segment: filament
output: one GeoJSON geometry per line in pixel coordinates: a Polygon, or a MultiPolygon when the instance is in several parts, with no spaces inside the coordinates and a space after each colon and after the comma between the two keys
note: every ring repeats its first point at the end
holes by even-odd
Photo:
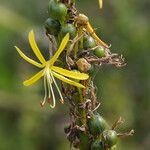
{"type": "Polygon", "coordinates": [[[40,102],[40,103],[43,108],[44,103],[45,104],[47,97],[47,91],[46,80],[46,76],[44,74],[44,87],[45,95],[43,101],[40,102]]]}
{"type": "Polygon", "coordinates": [[[47,76],[47,82],[48,88],[48,92],[49,98],[48,96],[49,100],[52,94],[52,99],[53,103],[51,104],[50,105],[51,108],[54,108],[56,104],[56,101],[53,88],[52,87],[53,79],[50,74],[50,70],[48,68],[47,70],[47,74],[46,72],[47,76]]]}
{"type": "Polygon", "coordinates": [[[54,83],[60,96],[60,99],[61,103],[64,103],[64,100],[60,90],[58,86],[54,77],[53,76],[52,72],[50,71],[51,76],[54,83]]]}
{"type": "Polygon", "coordinates": [[[51,96],[50,88],[50,84],[52,84],[50,75],[49,74],[48,72],[47,76],[47,80],[48,92],[48,98],[52,97],[51,96]]]}
{"type": "Polygon", "coordinates": [[[52,108],[55,108],[56,102],[55,96],[54,93],[51,82],[50,85],[49,83],[52,95],[53,104],[49,106],[52,108]]]}

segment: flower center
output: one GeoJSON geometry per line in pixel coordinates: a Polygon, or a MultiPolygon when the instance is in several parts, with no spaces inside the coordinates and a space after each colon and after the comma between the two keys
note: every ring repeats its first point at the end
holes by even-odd
{"type": "Polygon", "coordinates": [[[52,85],[54,83],[57,90],[59,94],[61,103],[65,102],[64,101],[60,90],[57,84],[50,68],[50,66],[49,61],[47,61],[45,66],[44,75],[44,85],[45,95],[43,101],[42,100],[40,104],[41,104],[42,107],[44,105],[46,101],[48,102],[51,108],[54,108],[56,104],[56,100],[54,92],[52,85]],[[51,101],[52,99],[52,103],[51,101]]]}

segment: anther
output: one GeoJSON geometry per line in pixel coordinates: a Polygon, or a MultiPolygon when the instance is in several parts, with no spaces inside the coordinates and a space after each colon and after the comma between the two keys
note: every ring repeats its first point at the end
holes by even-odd
{"type": "Polygon", "coordinates": [[[51,97],[48,97],[48,100],[47,100],[50,105],[51,103],[51,97]]]}
{"type": "Polygon", "coordinates": [[[59,99],[59,101],[63,104],[64,104],[64,100],[63,99],[59,99]]]}
{"type": "Polygon", "coordinates": [[[40,101],[40,106],[43,107],[45,103],[44,99],[43,101],[40,101]]]}

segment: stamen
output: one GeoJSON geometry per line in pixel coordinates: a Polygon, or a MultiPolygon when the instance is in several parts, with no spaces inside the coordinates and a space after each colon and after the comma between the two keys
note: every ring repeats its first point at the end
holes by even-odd
{"type": "Polygon", "coordinates": [[[51,97],[48,97],[48,103],[51,104],[51,97]]]}
{"type": "Polygon", "coordinates": [[[63,104],[64,104],[64,100],[63,99],[59,99],[59,101],[63,104]]]}
{"type": "Polygon", "coordinates": [[[51,100],[51,93],[50,84],[53,82],[50,81],[50,77],[51,76],[47,75],[47,80],[48,92],[48,102],[50,105],[50,100],[51,102],[50,98],[51,100]]]}
{"type": "Polygon", "coordinates": [[[52,72],[50,70],[50,74],[53,81],[55,85],[60,96],[60,101],[63,105],[64,104],[64,100],[60,90],[58,86],[54,77],[53,76],[52,72]]]}
{"type": "Polygon", "coordinates": [[[50,87],[52,94],[53,105],[50,105],[51,108],[55,108],[56,102],[56,101],[53,89],[51,84],[50,82],[50,87]]]}
{"type": "Polygon", "coordinates": [[[49,72],[48,70],[47,76],[47,80],[48,92],[48,103],[51,104],[51,93],[50,84],[52,84],[51,78],[50,77],[49,72]]]}
{"type": "Polygon", "coordinates": [[[47,91],[46,80],[46,76],[44,74],[44,87],[45,95],[43,101],[40,102],[41,107],[43,107],[46,101],[47,95],[47,91]]]}
{"type": "Polygon", "coordinates": [[[43,101],[40,101],[40,106],[43,107],[44,106],[43,101]]]}
{"type": "Polygon", "coordinates": [[[52,102],[49,103],[51,108],[55,108],[56,102],[56,101],[55,97],[54,92],[52,87],[53,79],[51,78],[50,71],[48,68],[46,75],[47,75],[47,82],[49,95],[48,100],[48,101],[52,99],[49,99],[51,96],[50,95],[52,94],[52,98],[53,104],[50,103],[52,102]]]}

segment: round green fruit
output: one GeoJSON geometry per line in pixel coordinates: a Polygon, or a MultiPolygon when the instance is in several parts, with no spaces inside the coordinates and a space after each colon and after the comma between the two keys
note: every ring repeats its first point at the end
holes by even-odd
{"type": "Polygon", "coordinates": [[[96,42],[95,42],[94,38],[90,37],[92,36],[86,36],[88,37],[84,37],[83,40],[83,47],[84,49],[88,49],[92,48],[96,46],[96,42]]]}
{"type": "Polygon", "coordinates": [[[104,150],[103,144],[102,141],[101,142],[98,138],[97,140],[93,142],[91,146],[91,150],[104,150]]]}
{"type": "Polygon", "coordinates": [[[100,47],[96,48],[94,51],[94,55],[95,55],[100,58],[105,56],[105,52],[104,48],[100,47]]]}
{"type": "Polygon", "coordinates": [[[64,22],[67,14],[67,10],[69,10],[67,8],[63,3],[57,2],[54,0],[50,0],[49,4],[48,9],[49,14],[52,18],[60,21],[60,23],[64,22]]]}
{"type": "Polygon", "coordinates": [[[100,134],[106,129],[107,125],[106,121],[98,114],[95,115],[94,113],[88,121],[88,125],[90,133],[94,135],[99,135],[100,134]]]}
{"type": "Polygon", "coordinates": [[[104,131],[103,136],[104,142],[106,146],[110,148],[115,145],[116,145],[118,139],[116,131],[112,130],[106,130],[108,131],[104,131]]]}
{"type": "Polygon", "coordinates": [[[50,33],[52,35],[57,36],[60,31],[60,23],[58,21],[51,18],[48,18],[45,22],[45,27],[48,33],[50,33]]]}
{"type": "Polygon", "coordinates": [[[61,36],[63,37],[68,33],[69,33],[71,38],[74,38],[76,35],[76,29],[74,25],[70,24],[65,24],[61,29],[61,36]]]}

